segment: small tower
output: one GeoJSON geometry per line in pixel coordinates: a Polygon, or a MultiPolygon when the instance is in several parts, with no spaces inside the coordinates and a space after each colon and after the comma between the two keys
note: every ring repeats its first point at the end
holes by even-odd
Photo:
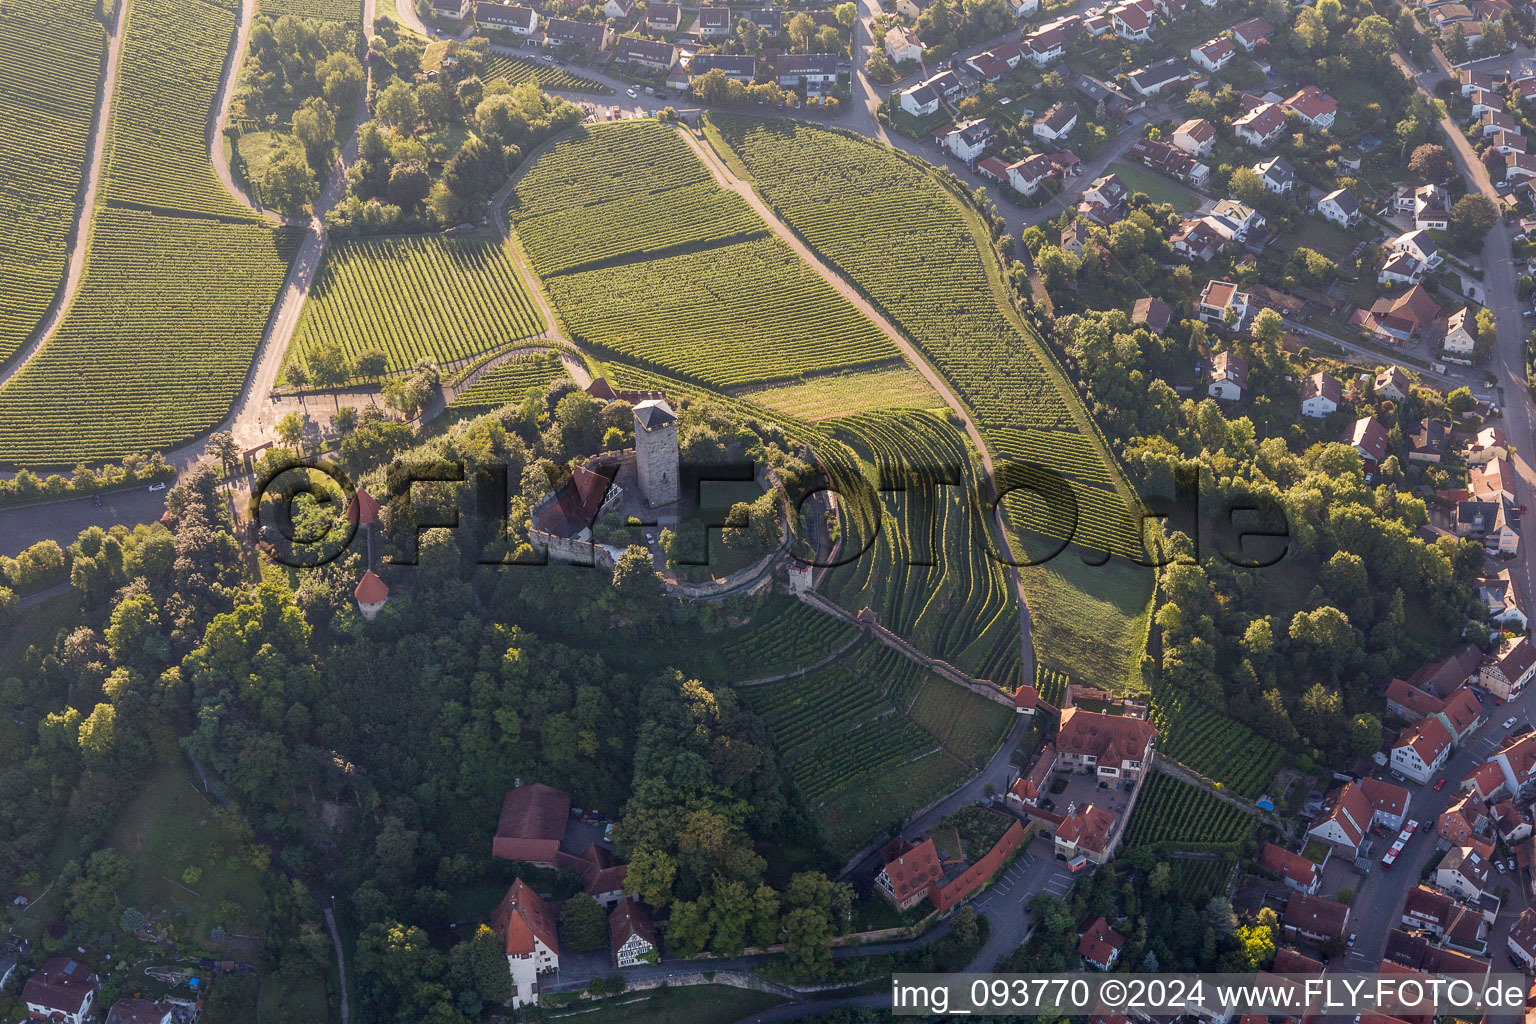
{"type": "Polygon", "coordinates": [[[366,621],[373,621],[388,599],[389,589],[379,576],[369,569],[363,576],[353,592],[361,613],[366,621]]]}
{"type": "Polygon", "coordinates": [[[680,464],[676,414],[664,399],[650,399],[636,404],[633,409],[636,441],[636,466],[639,485],[646,504],[651,507],[665,506],[677,502],[679,495],[679,470],[680,464]]]}

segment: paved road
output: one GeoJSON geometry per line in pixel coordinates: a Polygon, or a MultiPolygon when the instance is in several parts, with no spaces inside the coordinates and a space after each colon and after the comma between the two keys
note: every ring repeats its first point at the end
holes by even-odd
{"type": "Polygon", "coordinates": [[[225,70],[214,107],[216,114],[209,122],[207,138],[209,160],[224,187],[238,201],[273,224],[287,223],[291,226],[303,226],[305,221],[298,217],[286,217],[263,207],[235,180],[230,161],[224,149],[231,100],[249,47],[249,37],[257,11],[257,0],[242,0],[234,38],[226,61],[225,70]]]}
{"type": "Polygon", "coordinates": [[[146,485],[100,495],[101,505],[97,507],[92,497],[82,497],[0,510],[0,555],[12,556],[39,541],[51,538],[66,546],[74,541],[82,530],[94,525],[105,527],[155,522],[164,512],[166,491],[149,492],[146,485]]]}
{"type": "Polygon", "coordinates": [[[83,277],[98,190],[102,172],[122,44],[128,19],[126,0],[117,0],[111,32],[108,38],[104,66],[90,141],[90,158],[84,174],[79,203],[67,242],[68,248],[66,274],[51,312],[34,333],[30,342],[19,350],[5,369],[0,370],[0,388],[26,364],[54,334],[66,315],[83,277]]]}

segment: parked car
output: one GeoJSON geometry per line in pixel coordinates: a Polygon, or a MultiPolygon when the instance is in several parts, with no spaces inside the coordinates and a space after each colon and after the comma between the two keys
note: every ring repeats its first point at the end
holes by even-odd
{"type": "Polygon", "coordinates": [[[1502,728],[1507,730],[1512,728],[1516,724],[1517,718],[1511,717],[1504,722],[1502,728]]]}
{"type": "Polygon", "coordinates": [[[162,481],[148,486],[148,490],[151,492],[158,492],[166,489],[168,483],[162,481]]]}
{"type": "Polygon", "coordinates": [[[1440,777],[1432,788],[1436,791],[1442,791],[1447,781],[1445,777],[1440,777]]]}
{"type": "Polygon", "coordinates": [[[1499,860],[1494,862],[1497,870],[1501,875],[1507,873],[1506,862],[1499,860]]]}

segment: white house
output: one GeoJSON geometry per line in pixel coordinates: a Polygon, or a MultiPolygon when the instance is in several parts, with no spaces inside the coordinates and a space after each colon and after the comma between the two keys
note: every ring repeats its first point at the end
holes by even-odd
{"type": "Polygon", "coordinates": [[[1438,245],[1426,231],[1417,229],[1400,236],[1389,243],[1393,252],[1404,252],[1430,269],[1438,268],[1443,261],[1438,245]]]}
{"type": "Polygon", "coordinates": [[[1079,116],[1076,105],[1056,103],[1035,121],[1032,127],[1033,134],[1044,141],[1055,142],[1065,138],[1077,124],[1079,116]]]}
{"type": "Polygon", "coordinates": [[[1222,352],[1213,357],[1207,377],[1208,383],[1208,395],[1219,400],[1234,401],[1240,400],[1245,389],[1249,370],[1245,361],[1229,352],[1222,352]]]}
{"type": "Polygon", "coordinates": [[[608,917],[611,947],[614,965],[622,969],[655,960],[651,955],[656,948],[656,938],[653,925],[639,904],[626,896],[620,900],[608,917]]]}
{"type": "Polygon", "coordinates": [[[1476,324],[1469,307],[1464,307],[1448,316],[1443,348],[1444,353],[1459,356],[1470,356],[1476,345],[1476,324]]]}
{"type": "Polygon", "coordinates": [[[1325,418],[1338,409],[1342,401],[1342,391],[1339,381],[1326,371],[1318,371],[1307,378],[1303,383],[1301,394],[1301,415],[1312,418],[1325,418]]]}
{"type": "Polygon", "coordinates": [[[1234,199],[1229,199],[1218,202],[1207,219],[1218,232],[1222,233],[1225,238],[1245,242],[1254,234],[1264,227],[1266,223],[1264,216],[1249,206],[1234,199]]]}
{"type": "Polygon", "coordinates": [[[1449,849],[1436,870],[1436,887],[1467,900],[1479,900],[1487,888],[1489,880],[1488,862],[1472,846],[1460,846],[1449,849]]]}
{"type": "Polygon", "coordinates": [[[1296,176],[1294,168],[1283,156],[1276,156],[1261,161],[1253,166],[1253,170],[1258,174],[1266,190],[1272,194],[1283,195],[1288,193],[1296,186],[1296,176]]]}
{"type": "Polygon", "coordinates": [[[1009,183],[1017,191],[1027,196],[1035,193],[1044,181],[1050,177],[1054,166],[1047,156],[1040,154],[1036,154],[1008,165],[1007,172],[1009,183]]]}
{"type": "Polygon", "coordinates": [[[1233,129],[1237,137],[1259,148],[1266,148],[1279,138],[1286,125],[1286,116],[1284,111],[1278,104],[1267,102],[1257,106],[1233,121],[1233,129]]]}
{"type": "Polygon", "coordinates": [[[476,24],[482,29],[493,29],[524,37],[533,35],[539,25],[539,14],[530,8],[498,3],[478,2],[475,9],[476,24]]]}
{"type": "Polygon", "coordinates": [[[924,48],[921,40],[915,32],[904,26],[896,25],[887,31],[884,38],[884,46],[888,57],[894,63],[921,60],[924,48]]]}
{"type": "Polygon", "coordinates": [[[431,12],[435,18],[456,21],[463,21],[469,17],[474,6],[474,0],[431,0],[431,12]]]}
{"type": "Polygon", "coordinates": [[[994,133],[989,123],[985,118],[958,123],[945,137],[945,145],[952,155],[968,164],[972,163],[981,156],[994,133]]]}
{"type": "Polygon", "coordinates": [[[939,91],[927,82],[922,82],[901,91],[899,103],[901,109],[914,117],[927,117],[937,112],[940,104],[939,91]]]}
{"type": "Polygon", "coordinates": [[[1449,196],[1445,189],[1432,183],[1415,189],[1414,218],[1415,228],[1419,230],[1448,230],[1450,223],[1450,204],[1449,196]]]}
{"type": "Polygon", "coordinates": [[[1433,776],[1443,767],[1452,747],[1452,738],[1449,731],[1439,719],[1430,717],[1413,724],[1403,731],[1392,748],[1390,760],[1393,768],[1409,778],[1422,784],[1432,781],[1433,776]]]}
{"type": "Polygon", "coordinates": [[[1285,107],[1298,115],[1308,127],[1318,130],[1327,130],[1333,126],[1338,108],[1337,102],[1330,96],[1314,85],[1307,85],[1295,93],[1285,101],[1285,107]]]}
{"type": "Polygon", "coordinates": [[[1528,907],[1523,909],[1517,922],[1512,926],[1507,938],[1507,945],[1512,958],[1517,961],[1528,971],[1536,964],[1536,912],[1528,907]]]}
{"type": "Polygon", "coordinates": [[[605,0],[603,11],[604,17],[621,20],[628,19],[633,12],[635,5],[634,0],[605,0]]]}
{"type": "Polygon", "coordinates": [[[1361,213],[1358,203],[1348,190],[1341,188],[1324,196],[1318,203],[1318,212],[1326,219],[1346,228],[1351,227],[1359,222],[1361,213]]]}
{"type": "Polygon", "coordinates": [[[1152,21],[1149,13],[1150,2],[1145,7],[1140,3],[1132,3],[1115,6],[1110,13],[1116,35],[1127,41],[1142,42],[1150,40],[1152,21]]]}
{"type": "Polygon", "coordinates": [[[1216,129],[1211,123],[1203,119],[1196,118],[1188,120],[1175,129],[1171,139],[1173,146],[1194,157],[1205,157],[1209,154],[1216,135],[1216,129]]]}
{"type": "Polygon", "coordinates": [[[1231,63],[1237,51],[1230,39],[1222,36],[1218,36],[1190,49],[1189,54],[1195,64],[1209,72],[1217,72],[1231,63]]]}
{"type": "Polygon", "coordinates": [[[90,1015],[93,1002],[101,987],[99,979],[86,965],[66,956],[53,956],[48,959],[40,969],[29,977],[22,990],[21,1000],[31,1018],[63,1024],[82,1024],[90,1015]]]}
{"type": "Polygon", "coordinates": [[[514,990],[510,1005],[515,1007],[537,1002],[539,990],[538,977],[557,970],[559,965],[559,949],[555,918],[541,898],[520,878],[516,878],[491,917],[491,927],[503,941],[514,990]]]}
{"type": "Polygon", "coordinates": [[[1039,11],[1039,0],[1008,0],[1010,10],[1016,19],[1027,17],[1039,11]]]}
{"type": "Polygon", "coordinates": [[[1274,31],[1274,26],[1266,19],[1262,17],[1255,17],[1246,20],[1232,27],[1231,35],[1234,41],[1242,48],[1245,53],[1251,53],[1259,44],[1267,39],[1274,31]]]}
{"type": "MultiPolygon", "coordinates": [[[[1198,315],[1201,320],[1215,326],[1226,326],[1227,309],[1232,309],[1236,316],[1229,328],[1234,331],[1241,331],[1249,314],[1250,296],[1240,291],[1237,285],[1227,281],[1213,280],[1207,283],[1202,293],[1198,308],[1198,315]]],[[[1213,397],[1223,397],[1240,398],[1242,389],[1246,385],[1247,365],[1241,360],[1228,355],[1230,362],[1224,365],[1222,376],[1226,377],[1236,385],[1234,394],[1232,388],[1221,387],[1222,395],[1215,391],[1218,361],[1213,358],[1210,374],[1212,388],[1210,392],[1213,397]],[[1228,369],[1241,371],[1237,378],[1231,377],[1228,369]]]]}

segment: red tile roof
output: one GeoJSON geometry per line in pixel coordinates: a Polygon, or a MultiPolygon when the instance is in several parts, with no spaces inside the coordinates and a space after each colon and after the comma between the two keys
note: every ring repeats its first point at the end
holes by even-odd
{"type": "Polygon", "coordinates": [[[557,490],[554,501],[538,513],[535,524],[538,529],[558,537],[572,537],[591,527],[612,484],[610,478],[584,466],[577,466],[570,479],[557,490]]]}
{"type": "Polygon", "coordinates": [[[886,861],[885,868],[896,902],[900,904],[942,882],[943,872],[935,844],[931,838],[926,838],[914,846],[901,842],[899,847],[907,847],[886,861]]]}
{"type": "Polygon", "coordinates": [[[657,943],[654,927],[648,916],[638,903],[626,896],[618,901],[608,918],[611,948],[616,957],[620,949],[631,937],[637,935],[654,947],[657,943]]]}
{"type": "Polygon", "coordinates": [[[22,991],[22,998],[24,1002],[71,1014],[78,1013],[88,996],[99,991],[100,981],[87,965],[65,956],[49,957],[40,969],[29,977],[22,991]]]}
{"type": "Polygon", "coordinates": [[[1315,881],[1318,871],[1318,865],[1300,854],[1286,849],[1272,842],[1266,842],[1261,852],[1258,863],[1263,869],[1276,873],[1302,887],[1310,887],[1315,881]]]}
{"type": "Polygon", "coordinates": [[[541,783],[521,786],[506,793],[493,844],[493,854],[503,859],[553,863],[558,855],[558,846],[567,826],[570,810],[570,796],[564,792],[541,783]]]}
{"type": "Polygon", "coordinates": [[[1288,900],[1283,920],[1286,926],[1306,933],[1338,936],[1343,933],[1350,909],[1342,903],[1301,893],[1293,893],[1288,900]]]}
{"type": "Polygon", "coordinates": [[[1389,703],[1398,705],[1421,717],[1431,715],[1443,710],[1444,703],[1440,698],[1413,687],[1404,680],[1394,678],[1386,692],[1386,698],[1389,703]]]}
{"type": "Polygon", "coordinates": [[[1125,937],[1113,929],[1102,916],[1095,918],[1084,927],[1080,934],[1079,953],[1089,962],[1099,966],[1107,966],[1110,962],[1110,958],[1119,953],[1126,941],[1125,937]]]}
{"type": "Polygon", "coordinates": [[[354,595],[357,601],[361,604],[369,605],[383,603],[389,595],[389,589],[379,576],[370,570],[363,575],[355,588],[354,595]]]}
{"type": "Polygon", "coordinates": [[[1341,437],[1341,442],[1356,448],[1364,458],[1374,462],[1379,462],[1385,457],[1388,438],[1387,430],[1373,417],[1366,417],[1356,421],[1341,437]]]}
{"type": "Polygon", "coordinates": [[[1073,707],[1062,710],[1056,741],[1057,750],[1076,755],[1092,754],[1101,762],[1111,762],[1116,768],[1125,760],[1142,761],[1158,730],[1146,720],[1120,715],[1106,715],[1073,707]]]}
{"type": "Polygon", "coordinates": [[[1056,830],[1056,837],[1062,841],[1096,853],[1102,853],[1107,849],[1109,836],[1113,829],[1115,819],[1113,814],[1090,803],[1080,808],[1073,808],[1056,830]]]}
{"type": "Polygon", "coordinates": [[[1285,101],[1285,105],[1297,111],[1310,120],[1336,113],[1338,104],[1333,98],[1314,85],[1307,85],[1295,93],[1285,101]]]}
{"type": "Polygon", "coordinates": [[[1333,791],[1326,800],[1322,811],[1309,827],[1310,832],[1330,821],[1337,822],[1350,845],[1358,847],[1370,825],[1374,813],[1369,800],[1357,784],[1348,782],[1333,791]]]}
{"type": "Polygon", "coordinates": [[[559,949],[555,920],[547,905],[521,878],[516,878],[501,903],[492,914],[491,927],[504,941],[505,953],[509,955],[531,954],[535,952],[535,939],[541,942],[558,957],[559,949]]]}
{"type": "Polygon", "coordinates": [[[379,502],[360,486],[354,494],[348,506],[346,517],[349,523],[360,526],[373,523],[377,520],[379,508],[379,502]]]}
{"type": "Polygon", "coordinates": [[[123,998],[114,1003],[107,1016],[105,1024],[160,1024],[171,1017],[172,1008],[139,998],[123,998]]]}
{"type": "Polygon", "coordinates": [[[1359,785],[1362,792],[1370,802],[1374,811],[1385,816],[1400,816],[1406,813],[1410,799],[1410,792],[1403,787],[1374,778],[1367,777],[1361,781],[1359,785]]]}
{"type": "Polygon", "coordinates": [[[1394,749],[1406,746],[1411,747],[1420,759],[1427,765],[1431,764],[1449,748],[1453,740],[1445,725],[1437,718],[1427,718],[1408,727],[1400,735],[1394,749]]]}

